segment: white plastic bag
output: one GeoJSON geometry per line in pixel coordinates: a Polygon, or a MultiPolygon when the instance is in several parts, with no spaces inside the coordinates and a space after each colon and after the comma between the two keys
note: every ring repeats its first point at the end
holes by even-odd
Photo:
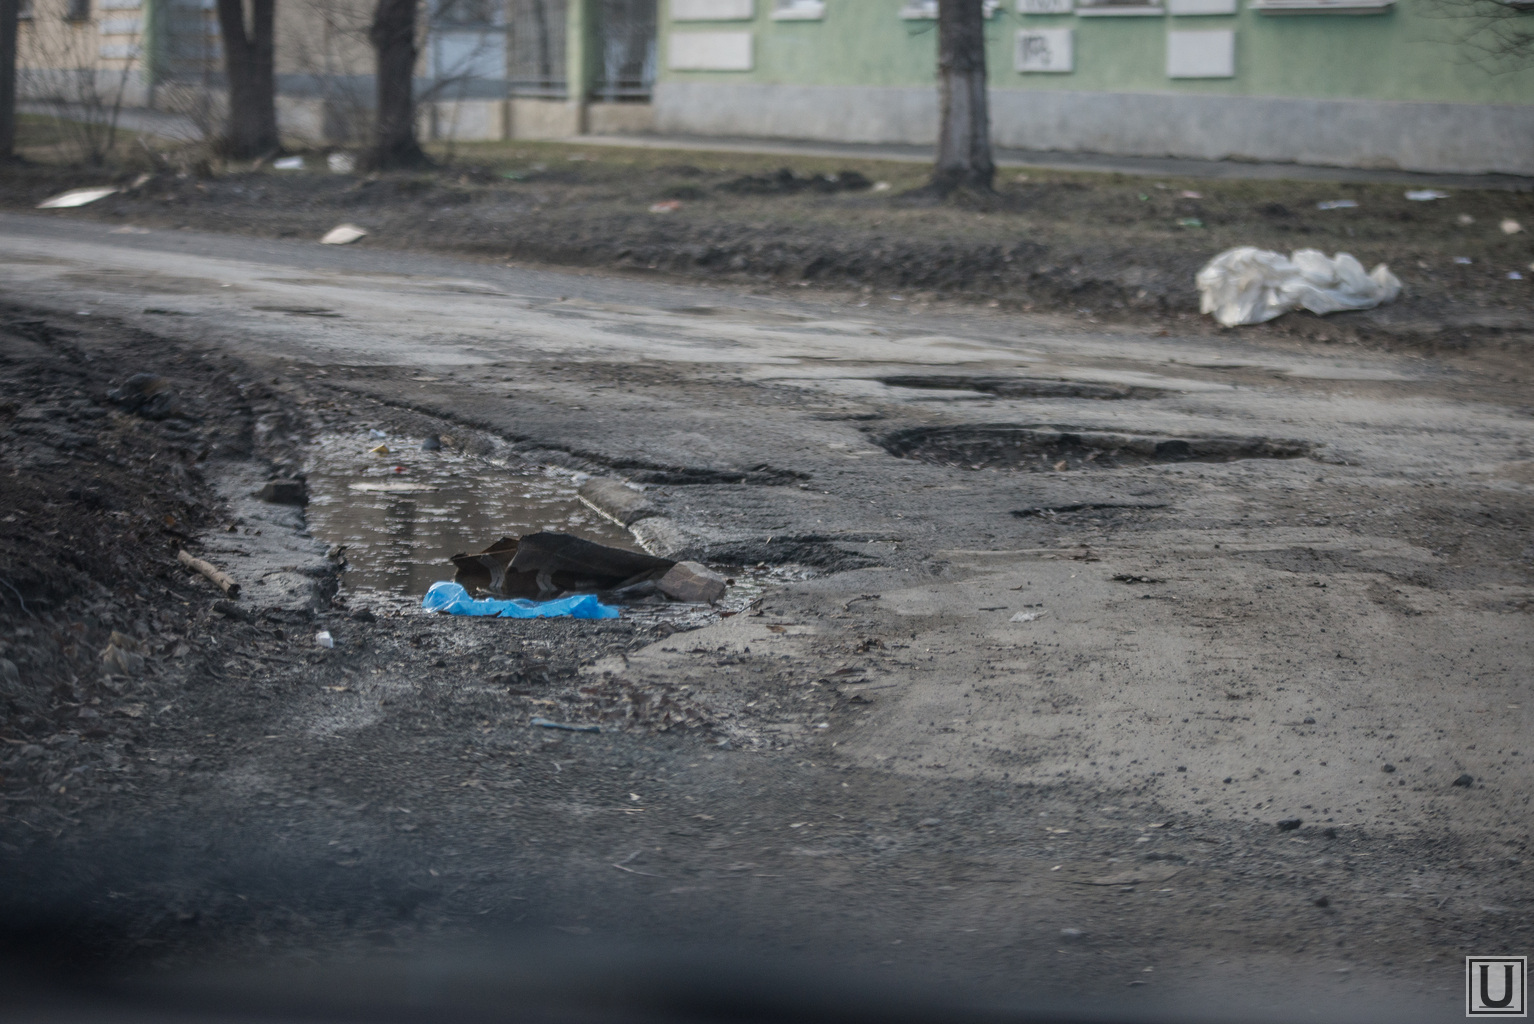
{"type": "Polygon", "coordinates": [[[1290,257],[1253,247],[1238,247],[1219,254],[1197,273],[1195,280],[1201,295],[1201,312],[1213,315],[1225,327],[1266,322],[1290,310],[1302,308],[1318,314],[1371,308],[1397,298],[1403,285],[1383,263],[1366,273],[1356,258],[1344,252],[1330,257],[1315,249],[1296,250],[1290,257]]]}

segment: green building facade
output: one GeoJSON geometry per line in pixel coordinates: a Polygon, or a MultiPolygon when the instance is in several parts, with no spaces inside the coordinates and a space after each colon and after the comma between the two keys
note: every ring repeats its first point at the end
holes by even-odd
{"type": "MultiPolygon", "coordinates": [[[[1534,10],[1467,0],[1009,0],[988,4],[987,34],[993,139],[999,146],[1126,155],[1243,159],[1448,172],[1534,174],[1534,52],[1493,52],[1478,11],[1534,23],[1534,10]]],[[[922,0],[659,0],[653,126],[663,132],[884,143],[929,143],[936,137],[936,3],[922,0]]],[[[1516,20],[1502,26],[1528,31],[1516,20]]]]}

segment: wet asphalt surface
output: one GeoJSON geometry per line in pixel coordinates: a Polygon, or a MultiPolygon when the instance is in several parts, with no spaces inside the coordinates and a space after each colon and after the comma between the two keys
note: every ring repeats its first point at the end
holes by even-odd
{"type": "Polygon", "coordinates": [[[95,588],[39,585],[31,611],[5,607],[17,687],[53,695],[8,706],[3,833],[12,955],[170,984],[211,966],[288,979],[301,969],[357,969],[362,993],[457,962],[569,956],[596,992],[643,961],[685,989],[722,957],[768,974],[968,999],[1113,1012],[1445,1019],[1457,1015],[1464,954],[1520,953],[1528,944],[1529,429],[1521,356],[1503,351],[1451,361],[1321,349],[1256,350],[948,311],[878,316],[849,305],[262,243],[176,233],[129,235],[13,217],[4,219],[6,472],[39,481],[33,504],[6,510],[17,546],[94,518],[107,539],[130,515],[177,518],[95,588]],[[248,481],[302,466],[312,437],[375,430],[406,439],[446,433],[469,455],[643,481],[684,542],[715,562],[795,564],[811,575],[740,614],[678,633],[653,621],[509,623],[433,618],[332,586],[337,568],[297,511],[253,508],[248,481]],[[233,569],[274,583],[225,616],[207,582],[172,567],[176,548],[218,543],[233,569]],[[144,368],[169,375],[194,415],[166,426],[113,408],[104,390],[144,368]],[[1303,441],[1301,456],[1200,462],[1166,440],[1208,444],[1303,441]],[[148,664],[128,675],[103,670],[97,655],[113,628],[135,636],[148,664]],[[120,461],[119,509],[79,483],[105,456],[120,461]],[[602,726],[596,734],[532,728],[532,716],[602,726]],[[948,377],[1011,380],[1011,396],[948,377]],[[184,497],[155,481],[171,460],[184,497]],[[1064,394],[1016,381],[1075,382],[1064,394]]]}

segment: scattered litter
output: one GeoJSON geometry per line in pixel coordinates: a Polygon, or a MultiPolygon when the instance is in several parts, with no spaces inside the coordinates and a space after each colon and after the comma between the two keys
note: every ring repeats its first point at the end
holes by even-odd
{"type": "Polygon", "coordinates": [[[1204,225],[1201,219],[1197,218],[1188,217],[1177,219],[1177,226],[1185,228],[1203,228],[1204,225]]]}
{"type": "Polygon", "coordinates": [[[45,200],[37,205],[37,209],[55,209],[80,207],[97,201],[118,191],[117,187],[94,187],[69,190],[45,200]]]}
{"type": "Polygon", "coordinates": [[[276,159],[273,164],[274,169],[281,170],[303,170],[305,166],[304,160],[302,156],[291,156],[276,159]]]}
{"type": "Polygon", "coordinates": [[[275,479],[266,482],[255,496],[260,500],[275,504],[306,505],[308,501],[306,483],[299,479],[275,479]]]}
{"type": "Polygon", "coordinates": [[[352,174],[355,170],[356,164],[354,156],[348,153],[338,153],[329,154],[327,158],[327,166],[332,173],[343,174],[352,174]]]}
{"type": "Polygon", "coordinates": [[[1349,209],[1356,208],[1360,205],[1356,200],[1348,199],[1340,199],[1319,202],[1315,205],[1318,210],[1326,211],[1340,209],[1349,209]]]}
{"type": "Polygon", "coordinates": [[[377,455],[386,455],[391,453],[391,451],[386,444],[381,443],[373,448],[369,449],[369,453],[377,455]]]}
{"type": "Polygon", "coordinates": [[[1009,622],[1030,622],[1035,621],[1047,613],[1043,611],[1037,612],[1018,612],[1009,619],[1009,622]]]}
{"type": "Polygon", "coordinates": [[[1343,252],[1330,257],[1315,249],[1299,249],[1286,259],[1281,253],[1240,246],[1217,255],[1194,278],[1201,295],[1201,312],[1211,314],[1225,327],[1265,322],[1293,309],[1303,308],[1317,314],[1372,308],[1397,298],[1402,284],[1383,263],[1366,273],[1355,257],[1343,252]]]}
{"type": "Polygon", "coordinates": [[[1469,226],[1475,223],[1474,217],[1468,214],[1459,214],[1456,219],[1456,223],[1462,226],[1469,226]]]}
{"type": "Polygon", "coordinates": [[[1524,279],[1522,274],[1518,271],[1509,271],[1506,276],[1508,280],[1512,280],[1516,281],[1524,279]]]}
{"type": "Polygon", "coordinates": [[[227,598],[237,598],[240,592],[240,585],[225,573],[209,562],[192,555],[182,548],[178,553],[177,559],[179,563],[199,573],[217,585],[227,598]]]}
{"type": "Polygon", "coordinates": [[[670,213],[682,209],[682,201],[673,199],[655,202],[649,206],[649,212],[657,214],[670,213]]]}
{"type": "Polygon", "coordinates": [[[321,244],[340,245],[350,244],[366,236],[368,231],[350,223],[339,225],[328,232],[321,238],[321,244]]]}
{"type": "Polygon", "coordinates": [[[540,717],[533,717],[530,722],[531,726],[565,731],[589,733],[600,733],[600,726],[595,724],[581,725],[554,721],[540,717]]]}
{"type": "Polygon", "coordinates": [[[335,645],[334,639],[331,633],[327,630],[322,630],[317,633],[315,637],[316,642],[319,647],[327,649],[333,649],[335,645]]]}
{"type": "Polygon", "coordinates": [[[369,437],[380,440],[384,440],[388,436],[386,432],[375,428],[370,428],[368,432],[369,437]]]}
{"type": "Polygon", "coordinates": [[[1470,257],[1458,256],[1460,257],[1455,257],[1453,262],[1457,265],[1470,265],[1474,262],[1470,257]]]}
{"type": "Polygon", "coordinates": [[[1164,579],[1144,575],[1130,574],[1125,573],[1123,574],[1116,574],[1111,578],[1115,581],[1131,584],[1156,584],[1165,583],[1164,579]]]}
{"type": "Polygon", "coordinates": [[[1202,193],[1192,190],[1184,190],[1179,193],[1180,198],[1197,200],[1203,198],[1202,193]]]}
{"type": "MultiPolygon", "coordinates": [[[[872,190],[876,192],[881,192],[890,190],[892,186],[889,182],[883,181],[876,181],[872,186],[872,190]]],[[[1028,180],[1028,175],[1018,175],[1016,180],[1020,182],[1024,182],[1028,180]]]]}
{"type": "Polygon", "coordinates": [[[1409,190],[1404,193],[1404,197],[1409,201],[1419,202],[1432,201],[1449,198],[1449,194],[1438,190],[1428,189],[1409,190]]]}
{"type": "Polygon", "coordinates": [[[1511,235],[1519,233],[1523,231],[1523,227],[1517,220],[1510,218],[1504,218],[1500,224],[1500,229],[1504,235],[1511,235]]]}
{"type": "Polygon", "coordinates": [[[546,601],[536,601],[520,598],[504,600],[472,598],[462,585],[448,581],[442,581],[432,585],[421,602],[423,610],[461,616],[498,617],[521,619],[544,618],[611,619],[620,617],[620,608],[603,604],[595,594],[582,594],[546,601]]]}

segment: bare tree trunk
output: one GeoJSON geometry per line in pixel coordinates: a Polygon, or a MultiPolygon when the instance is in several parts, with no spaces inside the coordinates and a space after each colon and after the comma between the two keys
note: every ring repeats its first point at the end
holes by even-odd
{"type": "Polygon", "coordinates": [[[533,0],[532,6],[536,28],[538,51],[540,89],[548,85],[552,78],[552,59],[547,14],[544,0],[533,0]]]}
{"type": "Polygon", "coordinates": [[[377,106],[373,149],[367,162],[374,169],[413,167],[430,163],[415,138],[415,103],[413,93],[413,77],[417,55],[415,35],[417,0],[378,0],[369,34],[376,56],[377,106]]]}
{"type": "Polygon", "coordinates": [[[982,0],[939,0],[938,18],[941,119],[937,158],[931,186],[942,193],[961,188],[989,191],[993,184],[994,170],[989,133],[984,28],[982,0]]]}
{"type": "Polygon", "coordinates": [[[16,79],[18,16],[18,0],[0,0],[0,160],[10,159],[14,154],[16,123],[16,79]]]}
{"type": "Polygon", "coordinates": [[[280,147],[275,108],[274,41],[275,0],[251,0],[251,25],[247,34],[243,0],[217,0],[217,11],[223,40],[228,91],[228,120],[223,145],[226,155],[236,158],[252,158],[275,151],[280,147]]]}

